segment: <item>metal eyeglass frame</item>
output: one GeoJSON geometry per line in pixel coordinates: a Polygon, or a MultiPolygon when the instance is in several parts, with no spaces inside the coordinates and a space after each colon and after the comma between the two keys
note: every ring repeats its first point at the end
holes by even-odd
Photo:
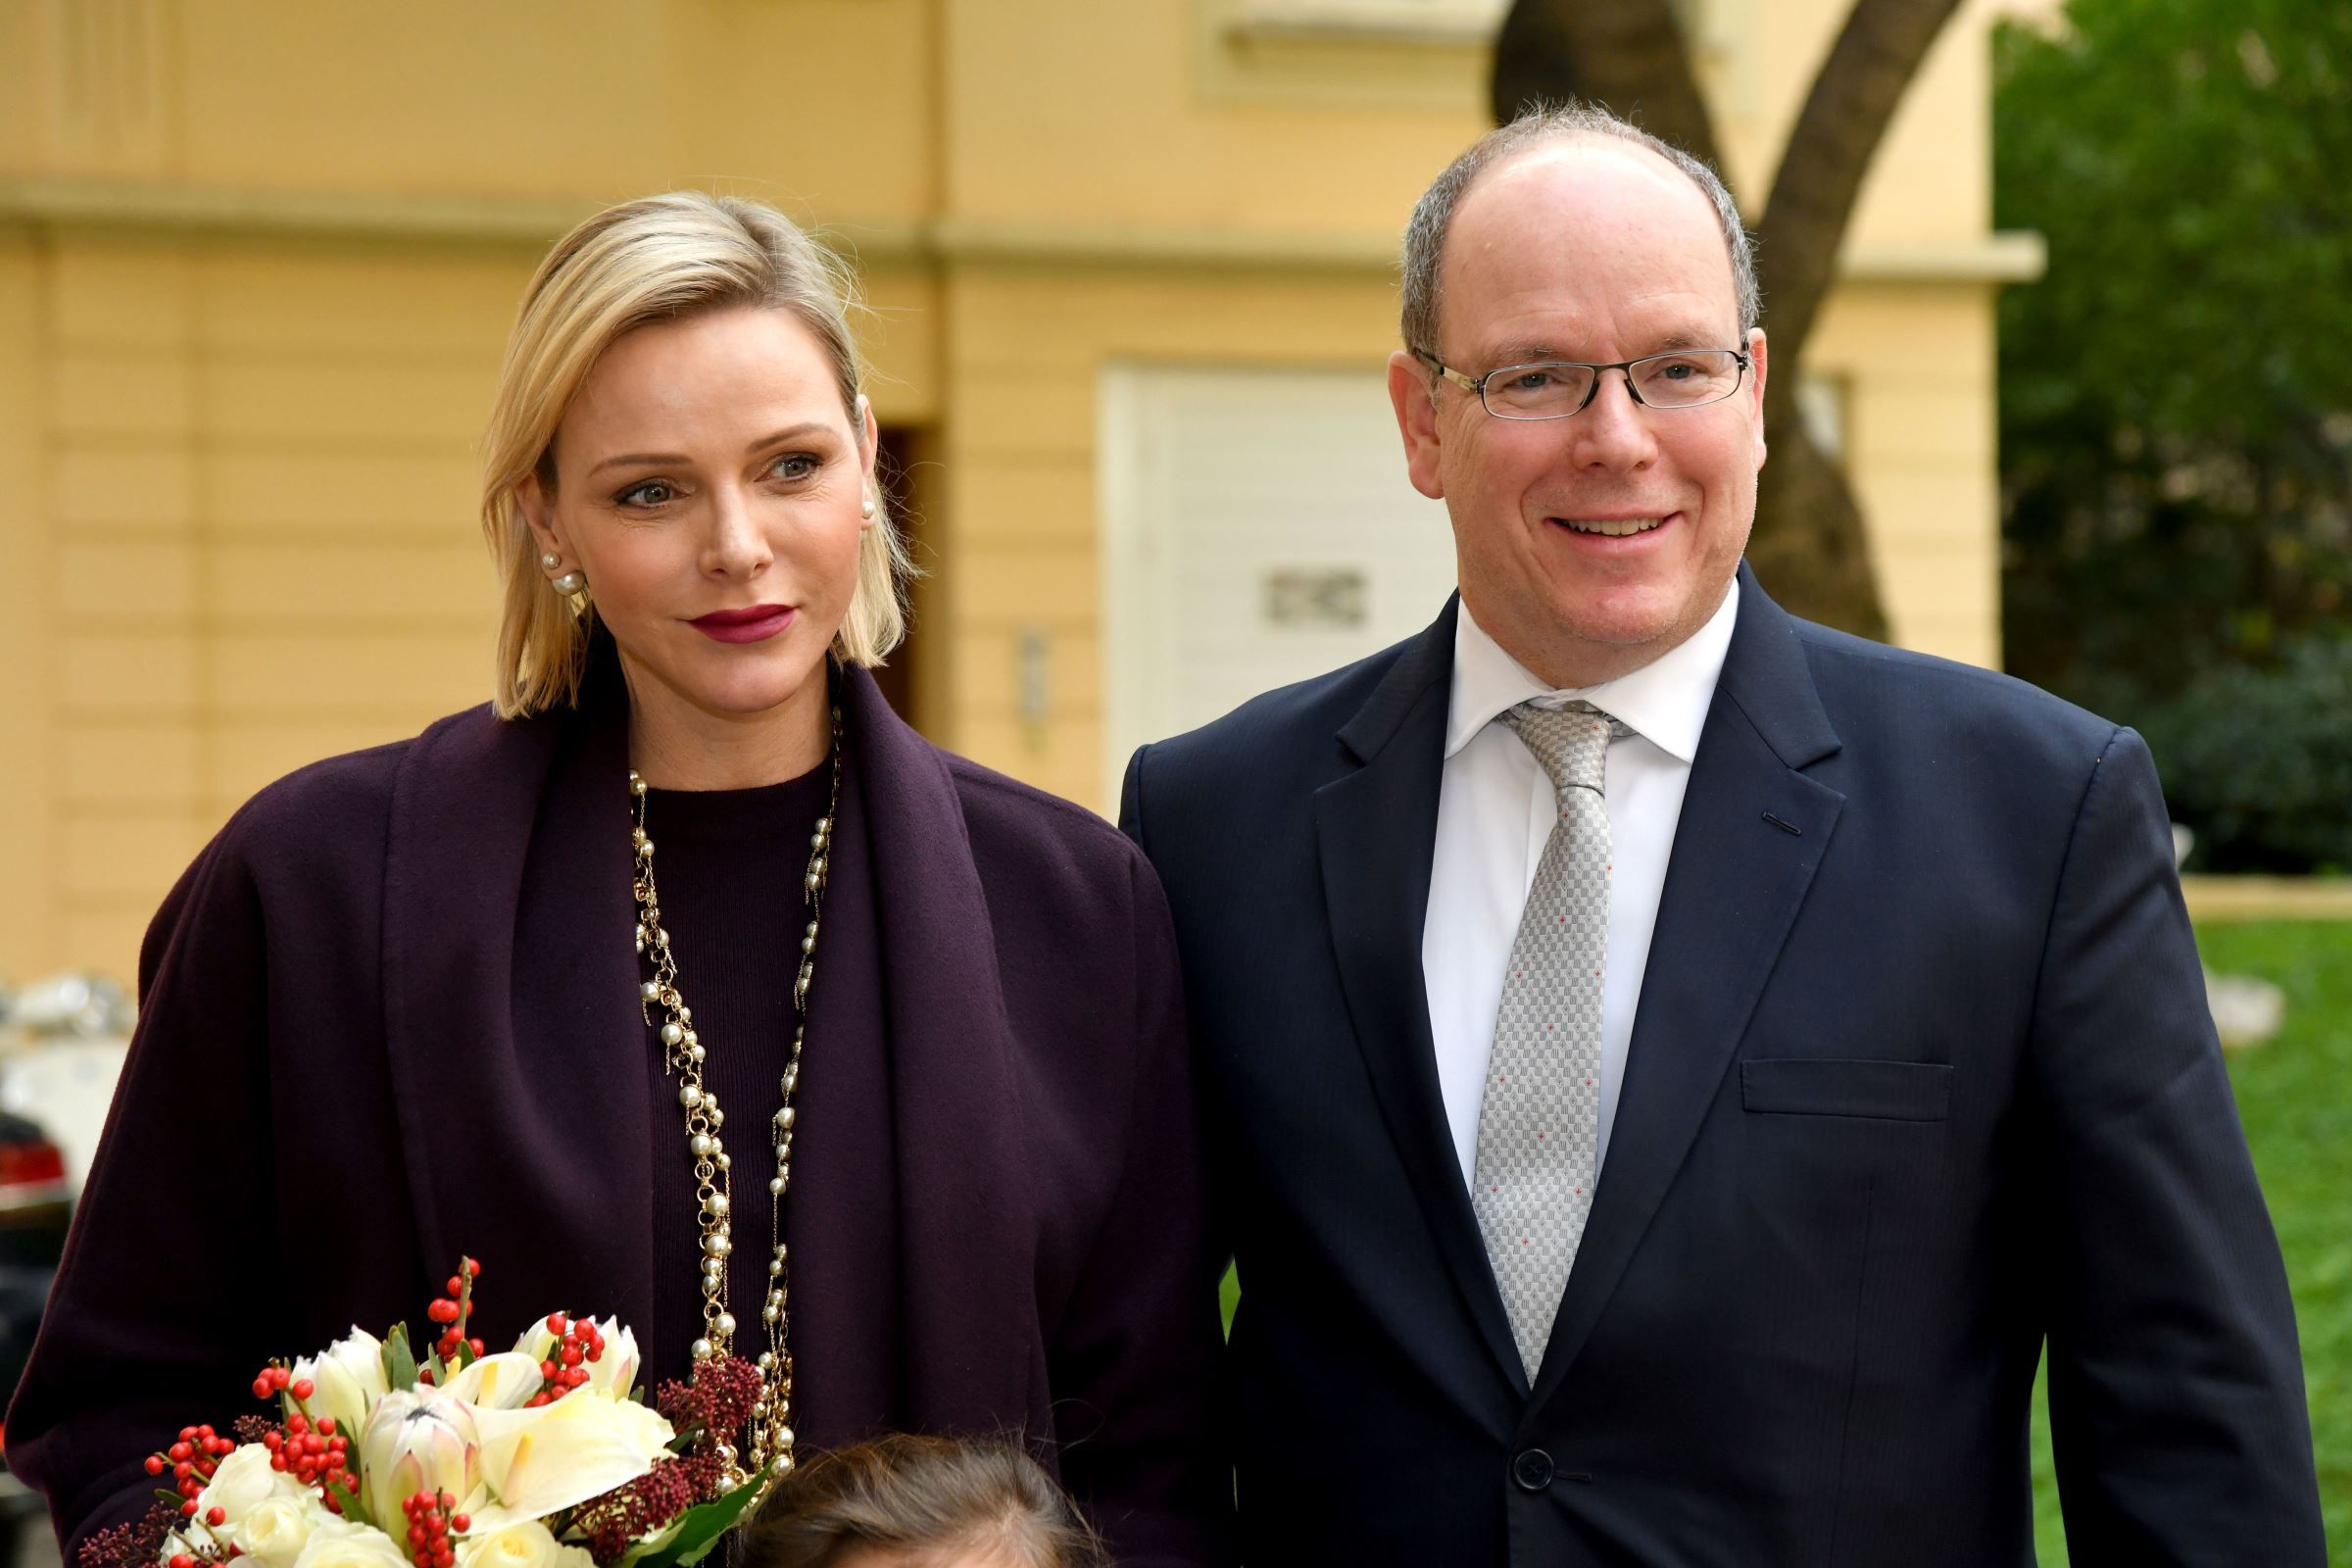
{"type": "Polygon", "coordinates": [[[1476,395],[1488,416],[1516,422],[1533,422],[1571,417],[1587,409],[1596,396],[1605,370],[1623,371],[1628,394],[1640,407],[1677,411],[1705,407],[1737,394],[1752,365],[1748,349],[1685,349],[1644,356],[1632,361],[1603,364],[1558,361],[1502,366],[1474,378],[1449,368],[1430,352],[1416,348],[1409,352],[1443,378],[1476,395]],[[1631,373],[1633,367],[1655,360],[1671,359],[1697,352],[1730,353],[1739,368],[1734,386],[1720,396],[1690,404],[1658,405],[1643,400],[1631,373]],[[1573,409],[1560,414],[1531,416],[1499,413],[1486,399],[1486,384],[1495,376],[1532,369],[1571,368],[1586,368],[1593,373],[1583,400],[1573,409]]]}

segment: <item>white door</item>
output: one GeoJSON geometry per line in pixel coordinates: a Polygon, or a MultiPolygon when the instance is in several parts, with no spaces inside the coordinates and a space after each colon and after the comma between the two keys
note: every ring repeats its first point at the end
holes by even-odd
{"type": "Polygon", "coordinates": [[[1418,632],[1435,617],[1454,584],[1452,538],[1444,507],[1411,489],[1381,367],[1355,372],[1129,367],[1107,368],[1102,383],[1102,491],[1103,514],[1106,799],[1114,801],[1128,760],[1136,746],[1206,723],[1258,693],[1328,671],[1418,632]]]}

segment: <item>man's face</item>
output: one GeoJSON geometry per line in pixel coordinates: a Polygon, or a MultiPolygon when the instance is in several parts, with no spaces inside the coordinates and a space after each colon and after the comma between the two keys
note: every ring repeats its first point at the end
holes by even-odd
{"type": "MultiPolygon", "coordinates": [[[[1690,636],[1722,604],[1751,527],[1763,441],[1764,333],[1752,331],[1752,369],[1733,397],[1698,408],[1651,409],[1633,402],[1622,372],[1604,371],[1591,405],[1569,418],[1519,422],[1488,416],[1475,394],[1442,381],[1432,402],[1430,370],[1405,353],[1392,357],[1390,383],[1416,489],[1448,505],[1463,601],[1480,625],[1528,669],[1553,686],[1588,686],[1642,666],[1690,636]],[[1577,524],[1656,521],[1638,532],[1610,536],[1577,524]]],[[[1688,176],[1642,149],[1588,139],[1545,143],[1482,173],[1455,210],[1442,258],[1438,344],[1419,345],[1474,379],[1501,366],[1552,360],[1609,364],[1681,348],[1741,347],[1731,265],[1712,206],[1688,176]]]]}

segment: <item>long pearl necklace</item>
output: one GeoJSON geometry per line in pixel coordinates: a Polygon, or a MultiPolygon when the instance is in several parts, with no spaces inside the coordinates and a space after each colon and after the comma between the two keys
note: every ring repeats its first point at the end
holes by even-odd
{"type": "MultiPolygon", "coordinates": [[[[726,1114],[703,1081],[704,1047],[677,986],[677,965],[662,916],[653,869],[655,845],[645,829],[648,785],[633,769],[628,778],[632,803],[637,952],[652,963],[652,976],[640,987],[641,1010],[651,1030],[656,1006],[663,1013],[658,1032],[666,1071],[676,1079],[697,1188],[703,1330],[690,1348],[696,1362],[731,1355],[737,1321],[729,1306],[729,1261],[733,1252],[731,1164],[721,1134],[726,1114]]],[[[831,707],[831,782],[827,808],[814,824],[803,891],[808,914],[793,993],[797,1023],[770,1130],[777,1170],[771,1179],[769,1285],[761,1311],[767,1348],[756,1357],[762,1387],[744,1434],[713,1434],[716,1454],[732,1486],[773,1461],[778,1477],[793,1467],[794,1434],[790,1424],[793,1365],[788,1348],[789,1260],[780,1218],[790,1182],[797,1090],[808,1019],[807,1005],[842,776],[842,715],[839,706],[831,707]]]]}

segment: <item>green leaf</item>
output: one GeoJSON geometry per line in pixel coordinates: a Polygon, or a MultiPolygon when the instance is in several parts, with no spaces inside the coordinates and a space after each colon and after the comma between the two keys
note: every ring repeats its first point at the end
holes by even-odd
{"type": "Polygon", "coordinates": [[[327,1496],[334,1500],[340,1517],[352,1523],[373,1525],[373,1521],[357,1494],[338,1485],[328,1484],[323,1489],[327,1496]]]}
{"type": "Polygon", "coordinates": [[[760,1494],[774,1466],[774,1461],[722,1496],[687,1509],[654,1541],[660,1543],[640,1555],[634,1553],[622,1559],[623,1568],[689,1568],[703,1560],[760,1494]]]}
{"type": "Polygon", "coordinates": [[[382,1355],[384,1368],[389,1388],[395,1391],[414,1391],[417,1381],[417,1363],[410,1345],[405,1323],[392,1325],[384,1342],[382,1355]]]}

